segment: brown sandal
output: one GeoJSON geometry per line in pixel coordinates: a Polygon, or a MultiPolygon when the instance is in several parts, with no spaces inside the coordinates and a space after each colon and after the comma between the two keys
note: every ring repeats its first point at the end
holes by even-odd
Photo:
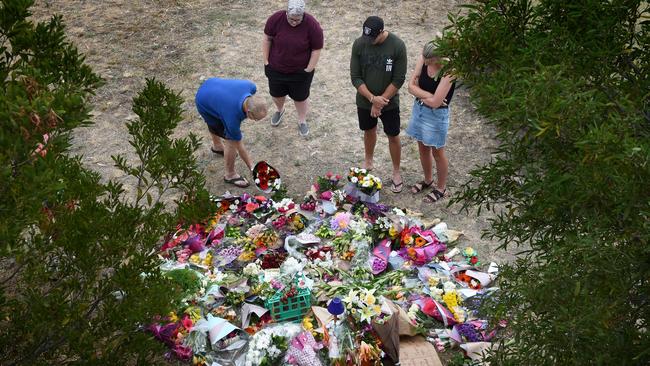
{"type": "Polygon", "coordinates": [[[427,203],[433,203],[441,200],[446,197],[447,197],[447,191],[446,189],[442,191],[441,191],[436,188],[435,187],[432,191],[423,198],[423,201],[427,203]]]}
{"type": "Polygon", "coordinates": [[[427,183],[423,180],[409,187],[409,189],[412,194],[416,194],[420,192],[425,189],[430,188],[433,183],[433,179],[431,182],[427,183]]]}

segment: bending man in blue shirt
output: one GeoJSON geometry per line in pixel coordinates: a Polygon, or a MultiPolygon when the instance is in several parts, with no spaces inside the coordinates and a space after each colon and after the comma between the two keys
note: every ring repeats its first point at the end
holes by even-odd
{"type": "Polygon", "coordinates": [[[238,154],[251,171],[253,166],[249,155],[242,142],[241,122],[247,118],[258,121],[264,118],[267,113],[267,104],[263,97],[255,95],[257,89],[255,84],[248,80],[210,78],[203,83],[198,90],[195,98],[195,102],[199,113],[206,122],[213,141],[212,152],[224,156],[225,162],[225,169],[224,182],[243,188],[249,187],[249,182],[235,171],[235,159],[238,154]]]}

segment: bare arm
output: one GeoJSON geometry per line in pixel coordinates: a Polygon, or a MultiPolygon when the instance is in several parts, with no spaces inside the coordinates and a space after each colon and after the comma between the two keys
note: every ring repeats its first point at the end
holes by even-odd
{"type": "Polygon", "coordinates": [[[424,60],[422,56],[419,56],[415,69],[409,81],[408,86],[408,92],[417,98],[422,100],[433,97],[433,94],[424,90],[419,87],[419,79],[423,65],[424,65],[424,60]]]}
{"type": "Polygon", "coordinates": [[[399,90],[394,84],[390,83],[382,94],[381,97],[383,97],[386,101],[386,105],[390,99],[397,94],[398,90],[399,90]]]}
{"type": "Polygon", "coordinates": [[[312,50],[309,62],[307,67],[305,70],[306,72],[310,72],[314,70],[315,69],[320,57],[321,49],[317,49],[319,50],[312,50]]]}
{"type": "Polygon", "coordinates": [[[451,76],[444,76],[438,85],[435,92],[433,96],[428,98],[422,99],[423,102],[428,106],[432,108],[438,108],[442,106],[447,106],[445,98],[451,87],[453,81],[451,76]]]}
{"type": "Polygon", "coordinates": [[[253,166],[252,161],[248,153],[241,140],[237,141],[231,140],[224,140],[224,143],[228,144],[233,149],[237,151],[239,155],[250,170],[252,170],[253,166]]]}
{"type": "Polygon", "coordinates": [[[268,62],[270,52],[272,37],[268,36],[269,35],[264,34],[264,38],[262,46],[263,55],[264,65],[268,65],[269,61],[268,62]]]}

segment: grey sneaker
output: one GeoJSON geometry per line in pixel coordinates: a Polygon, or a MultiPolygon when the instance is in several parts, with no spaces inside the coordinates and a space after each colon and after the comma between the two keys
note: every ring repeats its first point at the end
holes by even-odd
{"type": "Polygon", "coordinates": [[[285,109],[284,108],[281,112],[277,112],[277,110],[273,115],[271,119],[271,125],[275,127],[276,126],[278,126],[281,122],[285,113],[285,109]]]}
{"type": "Polygon", "coordinates": [[[301,136],[306,137],[309,133],[309,127],[307,123],[305,122],[300,122],[298,128],[299,126],[299,132],[301,136]]]}

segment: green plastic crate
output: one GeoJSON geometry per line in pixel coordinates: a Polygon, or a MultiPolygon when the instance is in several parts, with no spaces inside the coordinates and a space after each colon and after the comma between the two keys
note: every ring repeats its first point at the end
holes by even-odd
{"type": "Polygon", "coordinates": [[[296,295],[287,299],[287,303],[283,303],[281,300],[283,292],[279,291],[272,297],[265,302],[265,306],[270,312],[273,319],[277,322],[289,321],[292,322],[300,322],[304,316],[311,309],[311,291],[306,288],[302,289],[298,289],[296,295]]]}

